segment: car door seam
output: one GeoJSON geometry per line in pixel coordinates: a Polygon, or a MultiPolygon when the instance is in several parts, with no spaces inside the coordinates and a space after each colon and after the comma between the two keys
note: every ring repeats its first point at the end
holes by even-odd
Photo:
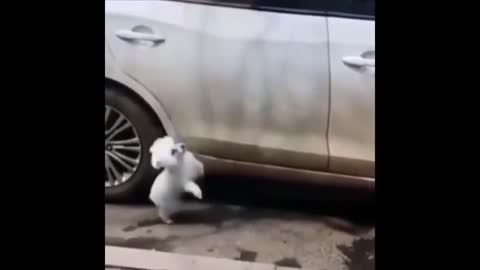
{"type": "Polygon", "coordinates": [[[328,65],[327,69],[328,77],[328,103],[327,122],[326,135],[327,157],[327,165],[325,169],[330,170],[331,155],[330,148],[329,138],[331,115],[331,107],[332,105],[331,100],[332,92],[331,94],[332,89],[331,84],[331,66],[330,41],[329,26],[328,17],[325,17],[326,26],[327,42],[327,61],[328,65]]]}

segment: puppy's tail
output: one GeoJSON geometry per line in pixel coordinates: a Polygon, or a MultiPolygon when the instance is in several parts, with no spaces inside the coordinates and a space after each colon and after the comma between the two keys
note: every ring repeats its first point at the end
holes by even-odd
{"type": "Polygon", "coordinates": [[[194,196],[199,199],[202,199],[202,192],[198,185],[194,182],[188,182],[185,186],[185,191],[192,194],[194,196]]]}

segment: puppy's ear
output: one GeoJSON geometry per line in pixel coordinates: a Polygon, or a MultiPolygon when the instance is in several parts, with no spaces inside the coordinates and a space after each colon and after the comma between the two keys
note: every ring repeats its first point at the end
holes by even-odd
{"type": "Polygon", "coordinates": [[[174,143],[172,138],[168,136],[164,136],[164,137],[157,138],[153,143],[149,150],[151,152],[149,153],[153,153],[156,150],[163,145],[173,145],[174,143]]]}
{"type": "Polygon", "coordinates": [[[153,153],[154,150],[157,146],[161,142],[163,138],[157,138],[153,143],[149,149],[149,152],[152,153],[153,153]]]}

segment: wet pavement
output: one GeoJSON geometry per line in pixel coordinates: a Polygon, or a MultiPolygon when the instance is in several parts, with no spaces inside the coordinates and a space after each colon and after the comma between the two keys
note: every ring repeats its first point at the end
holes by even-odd
{"type": "Polygon", "coordinates": [[[254,262],[271,263],[279,266],[334,270],[338,269],[375,270],[375,253],[374,202],[372,193],[356,190],[342,190],[302,184],[287,184],[255,179],[208,179],[204,187],[205,200],[201,202],[189,200],[185,210],[174,216],[175,225],[165,225],[157,218],[155,208],[147,202],[137,202],[127,205],[106,204],[105,243],[109,245],[155,250],[183,254],[206,256],[254,262]]]}

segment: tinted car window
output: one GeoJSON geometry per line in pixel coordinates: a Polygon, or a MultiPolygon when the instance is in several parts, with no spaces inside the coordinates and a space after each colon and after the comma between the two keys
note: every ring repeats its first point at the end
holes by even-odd
{"type": "Polygon", "coordinates": [[[259,7],[268,7],[282,9],[292,9],[306,11],[326,11],[326,1],[322,0],[256,0],[255,5],[259,7]]]}
{"type": "Polygon", "coordinates": [[[255,3],[256,7],[264,8],[285,9],[302,11],[321,12],[330,12],[332,15],[339,14],[367,16],[374,16],[375,12],[375,0],[256,0],[255,3]]]}
{"type": "Polygon", "coordinates": [[[225,6],[235,6],[250,7],[253,1],[254,0],[169,0],[171,1],[186,2],[202,4],[209,4],[225,6]]]}
{"type": "Polygon", "coordinates": [[[330,0],[328,6],[328,10],[334,14],[336,12],[356,15],[373,16],[375,15],[375,0],[330,0]]]}

